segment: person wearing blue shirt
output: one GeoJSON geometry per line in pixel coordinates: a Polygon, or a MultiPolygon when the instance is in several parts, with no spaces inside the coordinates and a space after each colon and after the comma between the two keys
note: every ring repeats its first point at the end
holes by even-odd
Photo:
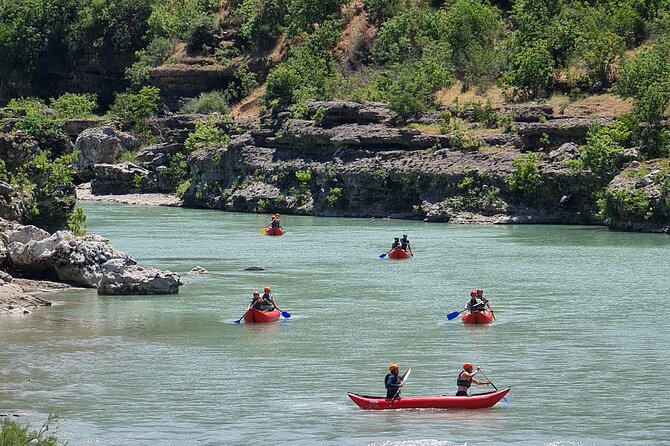
{"type": "Polygon", "coordinates": [[[389,367],[389,372],[385,378],[385,386],[387,390],[386,399],[392,399],[396,398],[400,396],[401,387],[403,386],[402,380],[399,376],[399,366],[396,364],[391,364],[389,367]]]}

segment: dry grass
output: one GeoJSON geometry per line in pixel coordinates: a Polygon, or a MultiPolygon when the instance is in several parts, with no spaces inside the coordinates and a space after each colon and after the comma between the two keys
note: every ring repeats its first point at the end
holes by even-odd
{"type": "Polygon", "coordinates": [[[235,119],[246,120],[259,118],[260,112],[260,98],[265,92],[265,86],[263,85],[251,92],[251,94],[244,98],[237,104],[236,104],[230,109],[235,119]]]}
{"type": "Polygon", "coordinates": [[[333,50],[334,57],[340,62],[349,63],[355,63],[359,55],[369,47],[377,32],[377,29],[368,23],[366,14],[360,1],[355,1],[343,7],[343,11],[346,21],[344,25],[340,36],[333,50]]]}
{"type": "Polygon", "coordinates": [[[561,95],[555,95],[550,98],[548,102],[554,107],[554,114],[559,115],[572,116],[593,117],[617,116],[633,111],[633,106],[632,102],[607,93],[607,94],[596,95],[572,101],[567,96],[561,95]]]}
{"type": "Polygon", "coordinates": [[[424,124],[412,123],[407,126],[408,128],[417,130],[424,134],[431,135],[437,135],[441,134],[440,126],[435,124],[424,124]]]}
{"type": "Polygon", "coordinates": [[[438,105],[451,105],[456,101],[461,104],[464,104],[470,102],[477,102],[484,103],[488,100],[494,108],[498,108],[504,105],[505,101],[502,92],[502,90],[497,87],[491,87],[482,94],[478,94],[475,89],[471,89],[465,92],[461,91],[462,85],[460,82],[456,82],[453,87],[447,90],[442,90],[438,91],[436,98],[438,105]]]}

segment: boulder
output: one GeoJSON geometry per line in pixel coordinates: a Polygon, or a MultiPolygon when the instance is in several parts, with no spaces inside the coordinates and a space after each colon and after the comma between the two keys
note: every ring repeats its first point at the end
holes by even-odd
{"type": "Polygon", "coordinates": [[[147,295],[170,294],[178,293],[179,287],[182,283],[179,275],[168,271],[163,271],[153,268],[147,268],[135,265],[128,266],[121,259],[107,261],[103,267],[103,276],[98,289],[98,294],[105,295],[147,295]]]}
{"type": "Polygon", "coordinates": [[[319,119],[319,124],[324,127],[331,127],[346,124],[357,124],[361,125],[374,124],[381,124],[389,122],[392,114],[388,107],[382,103],[366,102],[360,103],[336,100],[334,101],[309,101],[307,104],[307,113],[312,118],[320,114],[319,119]]]}
{"type": "Polygon", "coordinates": [[[13,278],[9,273],[2,271],[0,271],[0,281],[4,282],[3,283],[3,284],[12,282],[13,278]]]}
{"type": "Polygon", "coordinates": [[[118,259],[129,266],[136,263],[127,253],[114,250],[109,243],[99,236],[77,237],[69,231],[59,231],[46,238],[39,238],[44,235],[39,232],[37,238],[26,242],[14,241],[8,245],[9,258],[14,268],[24,272],[28,276],[41,277],[54,277],[61,281],[74,283],[86,287],[97,287],[102,277],[102,265],[111,259],[118,259]]]}
{"type": "Polygon", "coordinates": [[[8,246],[16,242],[23,244],[27,244],[31,241],[40,241],[50,237],[50,234],[46,231],[32,225],[12,225],[12,227],[7,229],[1,234],[3,243],[8,246]]]}
{"type": "Polygon", "coordinates": [[[136,159],[141,165],[143,167],[149,170],[155,170],[161,166],[168,166],[171,157],[177,153],[182,151],[183,147],[178,144],[159,144],[146,147],[136,154],[136,159]]]}
{"type": "Polygon", "coordinates": [[[93,194],[102,195],[137,193],[140,189],[145,177],[149,176],[149,171],[134,164],[126,162],[121,164],[95,164],[93,167],[95,177],[91,182],[91,190],[93,194]]]}
{"type": "Polygon", "coordinates": [[[39,152],[39,147],[36,141],[28,134],[20,132],[6,133],[0,132],[0,157],[5,163],[6,171],[13,172],[31,162],[39,152]]]}
{"type": "Polygon", "coordinates": [[[188,273],[188,274],[193,275],[208,275],[211,273],[203,267],[199,266],[195,266],[195,267],[191,269],[188,273]]]}
{"type": "Polygon", "coordinates": [[[548,104],[527,103],[529,104],[507,104],[502,111],[502,114],[512,116],[515,122],[539,122],[552,116],[553,114],[553,105],[548,104]]]}
{"type": "Polygon", "coordinates": [[[77,167],[81,170],[90,169],[94,164],[110,163],[116,163],[120,154],[123,150],[134,150],[140,146],[140,141],[132,135],[122,132],[111,126],[103,126],[105,127],[90,128],[83,131],[77,138],[75,143],[75,147],[79,152],[77,163],[77,167]]]}
{"type": "Polygon", "coordinates": [[[554,150],[549,153],[548,157],[550,161],[559,161],[578,158],[580,157],[580,149],[578,145],[574,143],[566,143],[561,145],[558,149],[554,150]]]}

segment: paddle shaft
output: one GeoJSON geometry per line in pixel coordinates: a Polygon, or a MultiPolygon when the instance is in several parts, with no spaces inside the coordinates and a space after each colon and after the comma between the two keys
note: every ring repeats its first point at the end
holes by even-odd
{"type": "MultiPolygon", "coordinates": [[[[401,382],[401,386],[404,385],[405,382],[409,375],[408,373],[411,371],[411,367],[403,374],[403,378],[401,382]]],[[[401,390],[401,387],[399,387],[396,392],[394,396],[391,401],[392,404],[399,395],[401,390]]]]}
{"type": "Polygon", "coordinates": [[[489,379],[488,378],[484,372],[480,369],[479,370],[485,378],[488,382],[489,381],[496,391],[498,391],[498,389],[493,382],[489,379]]]}

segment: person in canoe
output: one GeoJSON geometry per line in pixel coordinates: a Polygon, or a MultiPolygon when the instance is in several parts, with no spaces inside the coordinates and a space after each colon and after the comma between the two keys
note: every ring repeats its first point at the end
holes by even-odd
{"type": "Polygon", "coordinates": [[[477,298],[484,307],[490,310],[491,310],[491,308],[488,299],[486,299],[483,295],[483,290],[480,288],[476,290],[477,298]]]}
{"type": "Polygon", "coordinates": [[[282,311],[276,304],[275,300],[270,287],[266,286],[264,289],[264,293],[260,296],[261,304],[261,311],[271,311],[275,309],[282,311]]]}
{"type": "Polygon", "coordinates": [[[252,299],[249,304],[248,309],[251,309],[262,310],[262,302],[261,298],[260,293],[258,290],[254,290],[252,299]]]}
{"type": "Polygon", "coordinates": [[[400,239],[399,237],[395,237],[393,242],[391,246],[391,251],[396,249],[400,249],[402,245],[401,244],[400,239]]]}
{"type": "Polygon", "coordinates": [[[399,375],[399,367],[396,363],[389,365],[389,372],[385,378],[385,386],[387,391],[386,398],[391,400],[400,396],[401,387],[403,386],[402,380],[399,375]]]}
{"type": "Polygon", "coordinates": [[[469,362],[463,363],[463,371],[460,372],[457,379],[457,392],[455,396],[468,396],[468,390],[472,384],[481,385],[489,385],[490,381],[483,382],[478,380],[474,378],[476,374],[481,370],[478,366],[473,374],[473,364],[469,362]]]}
{"type": "Polygon", "coordinates": [[[274,214],[272,217],[271,223],[270,223],[269,227],[273,229],[278,229],[282,228],[281,226],[280,219],[280,215],[278,214],[274,214]]]}
{"type": "Polygon", "coordinates": [[[473,290],[470,294],[470,300],[467,302],[466,307],[467,310],[472,313],[475,312],[483,311],[485,306],[485,304],[478,299],[477,292],[473,290]]]}
{"type": "Polygon", "coordinates": [[[403,234],[402,238],[400,240],[401,245],[401,249],[406,250],[404,251],[409,251],[413,258],[413,254],[411,249],[411,245],[408,238],[407,234],[403,234]]]}

